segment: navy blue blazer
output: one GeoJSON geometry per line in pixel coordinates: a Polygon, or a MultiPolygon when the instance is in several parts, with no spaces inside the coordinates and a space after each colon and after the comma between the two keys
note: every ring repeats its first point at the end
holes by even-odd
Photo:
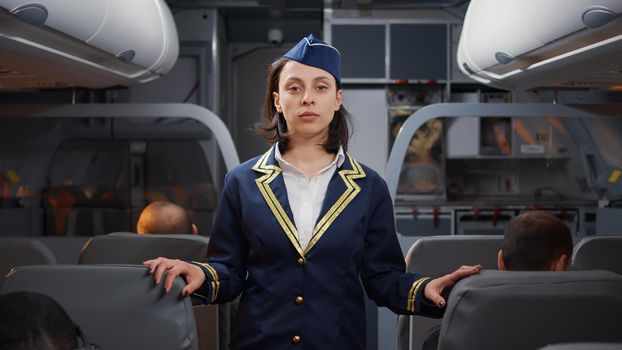
{"type": "Polygon", "coordinates": [[[242,164],[227,174],[210,241],[206,263],[196,263],[206,272],[206,283],[197,291],[215,303],[228,302],[242,294],[231,336],[230,350],[251,349],[365,349],[366,327],[363,286],[368,295],[380,306],[385,306],[400,314],[422,314],[439,317],[441,310],[423,299],[423,291],[430,278],[405,272],[405,262],[396,236],[392,202],[385,182],[376,172],[358,163],[349,154],[330,180],[324,202],[310,242],[306,248],[301,247],[289,204],[282,174],[274,155],[274,145],[267,153],[242,164]]]}

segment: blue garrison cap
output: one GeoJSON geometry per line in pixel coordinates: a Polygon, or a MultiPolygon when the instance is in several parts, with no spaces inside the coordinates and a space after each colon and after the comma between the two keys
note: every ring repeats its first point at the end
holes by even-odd
{"type": "Polygon", "coordinates": [[[339,87],[341,83],[340,66],[340,54],[338,50],[332,46],[320,40],[312,34],[302,39],[291,49],[283,56],[291,59],[303,64],[325,70],[335,77],[335,78],[339,87]]]}

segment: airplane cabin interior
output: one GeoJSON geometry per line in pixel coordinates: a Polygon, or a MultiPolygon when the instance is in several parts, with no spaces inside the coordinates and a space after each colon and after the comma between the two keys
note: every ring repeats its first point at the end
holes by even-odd
{"type": "MultiPolygon", "coordinates": [[[[400,315],[366,300],[366,350],[481,349],[622,349],[622,275],[622,58],[622,1],[618,0],[113,0],[0,0],[0,272],[7,275],[0,283],[0,295],[19,290],[38,291],[56,297],[100,348],[227,350],[236,313],[236,304],[202,305],[197,298],[158,301],[158,295],[150,290],[143,299],[131,293],[150,288],[142,267],[84,262],[89,249],[109,264],[127,264],[123,254],[154,257],[170,254],[187,261],[200,261],[206,253],[227,174],[236,167],[271,147],[256,131],[260,125],[267,67],[303,37],[312,34],[338,49],[341,59],[341,83],[344,104],[352,115],[353,131],[347,152],[383,177],[393,203],[397,239],[408,271],[441,276],[465,264],[483,264],[482,275],[459,282],[449,296],[447,311],[442,319],[400,315]],[[545,211],[562,220],[572,236],[573,254],[568,273],[494,272],[504,232],[515,217],[534,210],[545,211]],[[198,237],[140,237],[134,233],[139,215],[150,202],[169,201],[185,209],[198,229],[198,237]],[[128,321],[170,317],[176,327],[154,320],[151,326],[166,330],[156,338],[128,321]],[[105,292],[107,286],[132,280],[117,292],[105,292]],[[103,292],[108,306],[90,308],[103,292]]],[[[178,293],[186,283],[179,278],[173,287],[178,293]]],[[[303,348],[305,343],[293,340],[285,345],[303,348]]]]}

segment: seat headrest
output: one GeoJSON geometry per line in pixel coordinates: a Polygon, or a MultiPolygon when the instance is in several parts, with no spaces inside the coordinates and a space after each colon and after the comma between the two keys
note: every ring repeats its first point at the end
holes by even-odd
{"type": "MultiPolygon", "coordinates": [[[[4,238],[0,240],[0,277],[4,277],[13,267],[27,265],[56,264],[56,259],[50,249],[37,240],[22,238],[4,238]]],[[[2,279],[0,278],[0,285],[2,283],[2,279]]]]}
{"type": "Polygon", "coordinates": [[[409,250],[406,257],[408,272],[415,272],[431,276],[438,276],[451,272],[465,264],[468,265],[482,264],[484,269],[496,269],[497,254],[502,242],[503,236],[490,236],[470,235],[466,236],[456,235],[450,236],[435,236],[423,237],[416,241],[409,250]],[[443,259],[438,258],[443,255],[443,259]]]}
{"type": "Polygon", "coordinates": [[[190,260],[200,260],[205,258],[207,250],[208,238],[206,237],[194,235],[162,235],[158,234],[146,235],[141,235],[129,233],[120,233],[112,235],[95,236],[86,243],[82,249],[79,262],[81,264],[142,264],[143,261],[156,258],[161,256],[173,259],[190,260]]]}
{"type": "Polygon", "coordinates": [[[439,350],[470,349],[504,349],[508,350],[535,349],[548,344],[570,342],[622,342],[622,333],[617,329],[622,322],[622,276],[607,271],[530,272],[492,271],[487,270],[478,275],[466,278],[455,285],[450,294],[440,333],[439,350]]]}
{"type": "Polygon", "coordinates": [[[578,243],[573,252],[573,256],[571,262],[573,270],[591,270],[598,269],[611,271],[622,275],[622,257],[620,253],[622,250],[622,235],[604,235],[602,236],[590,236],[583,239],[578,243]]]}

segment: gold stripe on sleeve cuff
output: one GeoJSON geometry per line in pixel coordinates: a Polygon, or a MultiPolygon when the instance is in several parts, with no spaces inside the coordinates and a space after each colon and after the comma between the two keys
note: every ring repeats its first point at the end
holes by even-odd
{"type": "Polygon", "coordinates": [[[409,295],[407,303],[407,311],[413,313],[415,312],[416,298],[417,293],[419,288],[424,281],[431,279],[428,277],[424,277],[415,281],[412,286],[409,292],[409,295]]]}
{"type": "Polygon", "coordinates": [[[203,266],[210,274],[212,278],[212,281],[210,282],[212,290],[212,295],[211,302],[212,302],[217,298],[220,285],[217,272],[212,266],[206,263],[199,262],[193,261],[193,263],[203,266]]]}

